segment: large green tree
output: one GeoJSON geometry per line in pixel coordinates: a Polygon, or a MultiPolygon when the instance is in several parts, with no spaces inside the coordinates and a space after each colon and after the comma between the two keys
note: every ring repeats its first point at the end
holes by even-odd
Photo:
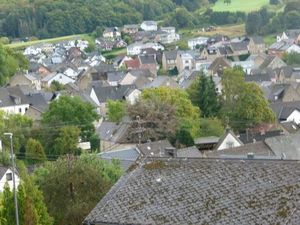
{"type": "Polygon", "coordinates": [[[37,140],[30,138],[29,138],[26,144],[26,152],[25,157],[28,162],[32,164],[41,163],[45,161],[47,159],[45,154],[44,149],[40,142],[37,140]]]}
{"type": "Polygon", "coordinates": [[[13,51],[12,49],[6,48],[1,44],[0,45],[0,86],[1,86],[5,85],[14,74],[18,71],[24,70],[28,68],[28,62],[27,60],[21,53],[13,51]]]}
{"type": "Polygon", "coordinates": [[[95,128],[93,124],[99,117],[93,105],[90,103],[82,101],[79,97],[62,96],[57,100],[53,101],[49,106],[49,108],[42,116],[42,121],[46,128],[55,126],[59,127],[67,125],[72,125],[80,127],[81,131],[80,135],[83,140],[87,140],[95,133],[95,128]]]}
{"type": "Polygon", "coordinates": [[[108,119],[113,122],[120,122],[125,114],[125,103],[121,101],[116,101],[110,100],[107,102],[108,114],[108,119]]]}
{"type": "Polygon", "coordinates": [[[193,104],[199,107],[201,111],[203,117],[210,117],[217,116],[220,109],[220,105],[219,100],[217,94],[215,85],[211,77],[205,76],[202,72],[199,77],[195,80],[187,91],[191,100],[193,104]]]}
{"type": "Polygon", "coordinates": [[[54,217],[56,225],[80,225],[85,217],[101,199],[120,176],[122,172],[117,161],[110,164],[104,161],[100,160],[98,156],[94,155],[83,155],[78,158],[69,155],[54,162],[49,163],[35,171],[36,181],[40,188],[43,192],[45,197],[45,201],[49,211],[50,215],[54,217]]]}
{"type": "Polygon", "coordinates": [[[175,114],[178,121],[179,127],[183,125],[188,129],[192,136],[192,137],[196,137],[199,133],[200,125],[200,112],[199,108],[193,105],[186,91],[178,89],[174,89],[165,87],[158,88],[152,89],[147,89],[142,92],[142,99],[154,99],[156,98],[163,102],[167,103],[176,108],[176,112],[175,114]]]}

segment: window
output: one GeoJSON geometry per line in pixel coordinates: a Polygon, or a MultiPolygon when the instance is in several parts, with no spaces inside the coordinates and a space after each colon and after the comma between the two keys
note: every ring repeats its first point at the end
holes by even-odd
{"type": "Polygon", "coordinates": [[[19,108],[19,113],[22,113],[22,108],[19,108]]]}
{"type": "Polygon", "coordinates": [[[11,181],[12,179],[12,173],[7,173],[6,175],[6,179],[7,181],[11,181]]]}
{"type": "Polygon", "coordinates": [[[226,143],[228,149],[229,148],[233,148],[234,147],[234,143],[229,141],[226,143]]]}

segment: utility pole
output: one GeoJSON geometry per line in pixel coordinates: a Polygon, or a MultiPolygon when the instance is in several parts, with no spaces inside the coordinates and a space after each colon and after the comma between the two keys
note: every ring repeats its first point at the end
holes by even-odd
{"type": "Polygon", "coordinates": [[[9,137],[10,139],[10,153],[12,164],[12,173],[13,185],[14,199],[15,209],[16,225],[19,225],[19,221],[18,206],[17,194],[16,190],[15,175],[16,168],[14,156],[13,147],[13,134],[11,133],[4,133],[4,135],[9,137]]]}

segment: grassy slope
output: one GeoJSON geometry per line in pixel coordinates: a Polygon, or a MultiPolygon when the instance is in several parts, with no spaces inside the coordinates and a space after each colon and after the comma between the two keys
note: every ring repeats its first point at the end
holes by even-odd
{"type": "Polygon", "coordinates": [[[74,35],[58,37],[49,39],[45,39],[33,41],[23,42],[14,43],[6,45],[6,47],[8,47],[16,49],[20,49],[25,48],[32,45],[44,43],[54,43],[66,40],[69,40],[77,38],[88,39],[89,37],[85,34],[77,34],[79,35],[74,35]]]}
{"type": "Polygon", "coordinates": [[[263,6],[268,5],[269,1],[270,0],[231,0],[231,4],[227,5],[228,4],[224,4],[224,0],[218,0],[218,2],[211,8],[215,11],[229,11],[234,12],[239,11],[248,12],[258,10],[263,6]]]}

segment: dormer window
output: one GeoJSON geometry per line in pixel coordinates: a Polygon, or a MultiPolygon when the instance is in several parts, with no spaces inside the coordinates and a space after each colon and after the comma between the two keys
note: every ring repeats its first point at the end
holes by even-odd
{"type": "Polygon", "coordinates": [[[6,181],[12,181],[12,173],[7,173],[6,176],[6,181]]]}

